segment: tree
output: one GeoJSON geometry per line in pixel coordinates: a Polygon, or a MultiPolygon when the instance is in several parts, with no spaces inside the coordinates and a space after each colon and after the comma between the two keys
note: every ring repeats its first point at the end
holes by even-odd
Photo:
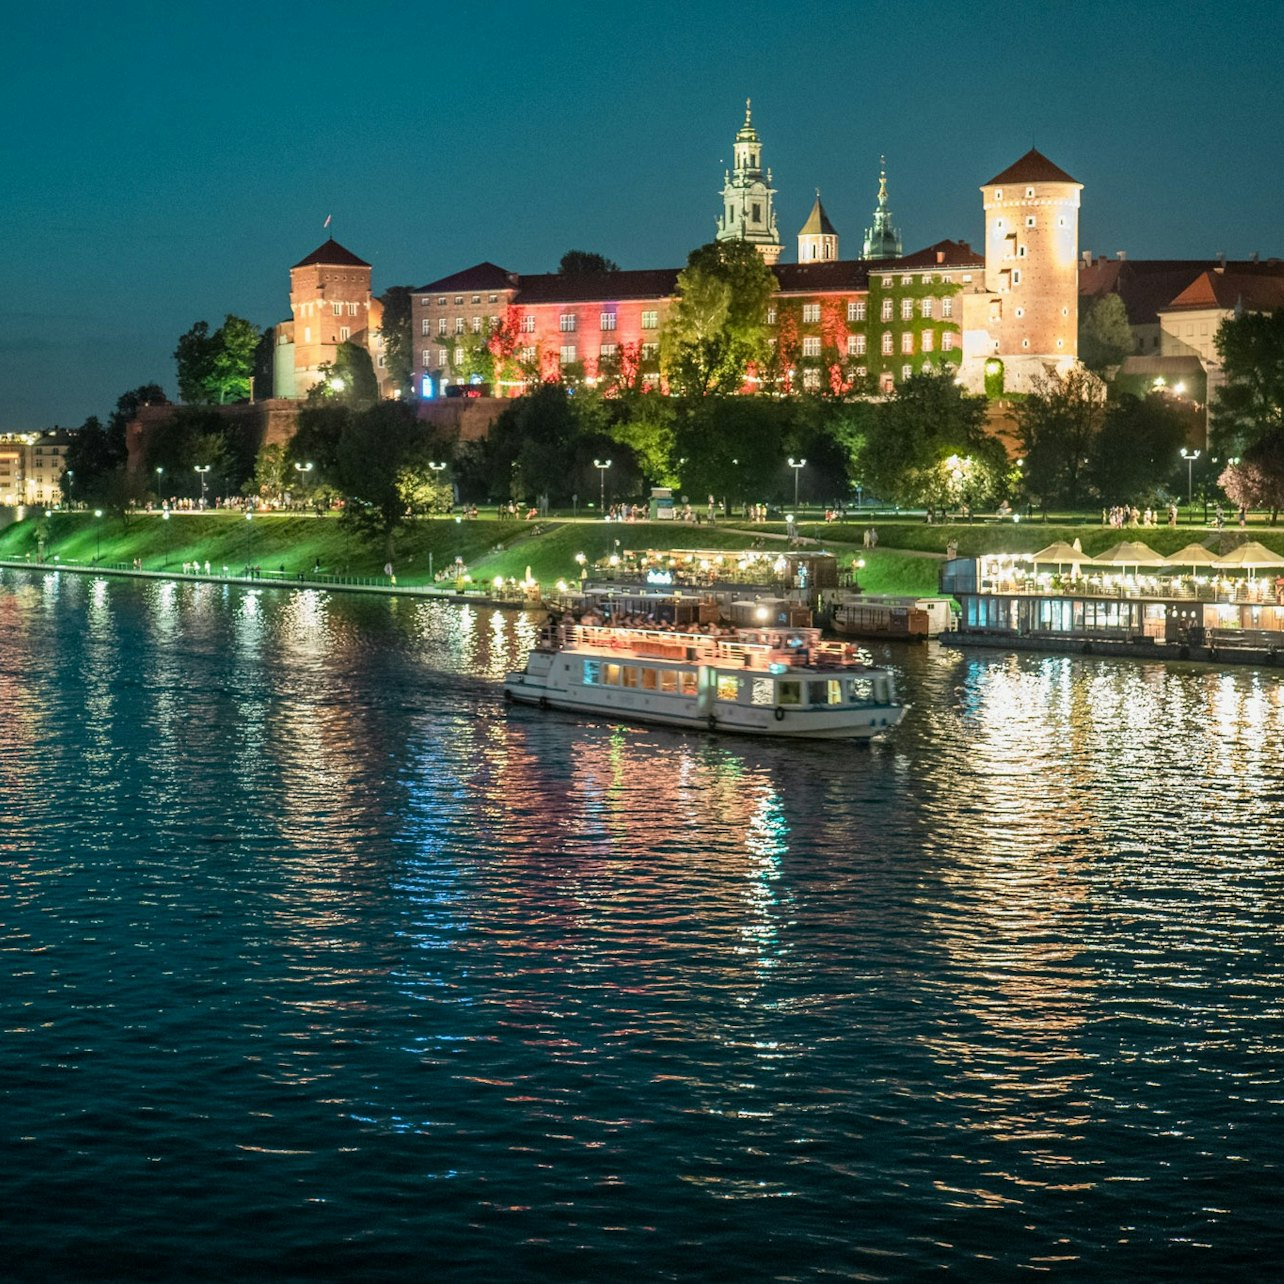
{"type": "Polygon", "coordinates": [[[1238,462],[1229,464],[1217,481],[1233,504],[1246,508],[1264,508],[1269,510],[1271,525],[1275,524],[1284,505],[1284,431],[1276,430],[1268,433],[1254,442],[1238,462]]]}
{"type": "Polygon", "coordinates": [[[731,394],[740,392],[749,364],[762,362],[768,353],[766,314],[769,301],[778,287],[776,279],[753,246],[739,239],[711,242],[690,253],[687,266],[678,274],[678,294],[661,335],[661,365],[670,384],[685,395],[704,396],[712,392],[731,394]]]}
{"type": "Polygon", "coordinates": [[[168,404],[164,390],[153,382],[122,393],[105,426],[97,417],[90,417],[74,435],[68,447],[65,472],[60,483],[67,502],[111,504],[110,496],[120,493],[121,486],[113,474],[124,469],[127,457],[126,428],[144,405],[168,404]]]}
{"type": "Polygon", "coordinates": [[[260,337],[259,328],[246,320],[228,313],[222,326],[211,334],[206,321],[198,321],[179,340],[174,354],[177,364],[180,399],[187,404],[219,404],[248,399],[256,351],[260,337]]]}
{"type": "Polygon", "coordinates": [[[280,442],[263,445],[256,458],[254,476],[245,486],[247,494],[271,501],[278,501],[283,498],[287,483],[287,474],[291,471],[284,446],[280,442]]]}
{"type": "Polygon", "coordinates": [[[1019,441],[1025,461],[1025,481],[1030,492],[1045,509],[1051,502],[1079,503],[1083,473],[1105,416],[1105,387],[1090,373],[1076,367],[1066,373],[1034,378],[1032,392],[1016,408],[1019,441]]]}
{"type": "Polygon", "coordinates": [[[1090,447],[1089,476],[1098,495],[1106,503],[1133,502],[1141,498],[1167,498],[1160,493],[1163,484],[1170,479],[1181,447],[1187,439],[1187,424],[1184,416],[1161,394],[1153,393],[1141,399],[1126,394],[1108,403],[1102,424],[1090,447]]]}
{"type": "Polygon", "coordinates": [[[363,346],[346,341],[338,345],[334,362],[323,363],[318,367],[319,381],[309,389],[307,400],[312,403],[334,400],[357,409],[368,407],[379,399],[379,387],[369,352],[363,346]]]}
{"type": "Polygon", "coordinates": [[[413,394],[414,337],[412,331],[411,286],[394,286],[387,289],[380,297],[383,309],[380,333],[384,344],[384,353],[388,375],[403,397],[410,398],[413,394]]]}
{"type": "Polygon", "coordinates": [[[1079,331],[1079,356],[1082,363],[1096,374],[1103,375],[1111,366],[1117,366],[1134,351],[1135,345],[1125,306],[1119,294],[1110,293],[1094,299],[1081,316],[1079,331]]]}
{"type": "Polygon", "coordinates": [[[361,535],[380,544],[388,562],[394,558],[396,534],[411,520],[410,506],[420,476],[428,471],[427,437],[416,421],[413,406],[401,401],[381,401],[346,418],[337,443],[334,478],[345,498],[343,520],[361,535]]]}
{"type": "Polygon", "coordinates": [[[1225,383],[1217,392],[1212,415],[1212,447],[1220,453],[1247,457],[1252,446],[1277,435],[1284,427],[1284,307],[1269,314],[1251,312],[1222,322],[1214,341],[1222,364],[1225,383]]]}
{"type": "Polygon", "coordinates": [[[894,397],[879,407],[869,425],[862,458],[866,485],[881,497],[910,505],[939,506],[962,503],[977,506],[996,496],[1005,475],[1006,454],[1001,444],[984,433],[985,398],[966,393],[949,374],[919,374],[898,384],[894,397]]]}
{"type": "Polygon", "coordinates": [[[620,267],[613,261],[597,253],[578,250],[569,250],[563,255],[558,268],[558,275],[573,277],[604,274],[618,272],[620,267]]]}
{"type": "Polygon", "coordinates": [[[673,401],[657,393],[641,393],[617,403],[621,408],[620,418],[608,429],[612,439],[630,451],[643,475],[655,484],[665,484],[671,480],[674,455],[676,413],[673,401]]]}

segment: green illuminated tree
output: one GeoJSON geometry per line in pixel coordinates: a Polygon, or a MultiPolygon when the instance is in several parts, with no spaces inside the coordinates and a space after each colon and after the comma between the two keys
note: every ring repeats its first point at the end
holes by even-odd
{"type": "Polygon", "coordinates": [[[672,388],[688,396],[704,396],[714,392],[731,394],[740,391],[749,364],[763,362],[768,354],[767,307],[778,283],[758,252],[747,241],[729,240],[709,243],[690,253],[687,266],[678,276],[678,295],[660,336],[661,366],[672,388]]]}
{"type": "Polygon", "coordinates": [[[206,321],[198,321],[179,340],[175,351],[180,399],[187,404],[221,404],[248,399],[260,329],[247,320],[228,314],[222,326],[211,334],[206,321]]]}
{"type": "Polygon", "coordinates": [[[1118,365],[1134,351],[1135,345],[1125,306],[1120,295],[1111,293],[1096,298],[1087,306],[1081,317],[1079,331],[1079,356],[1083,364],[1097,374],[1104,374],[1108,368],[1118,365]]]}
{"type": "Polygon", "coordinates": [[[1246,457],[1254,445],[1284,431],[1284,307],[1271,313],[1247,313],[1223,322],[1214,339],[1221,360],[1225,379],[1213,403],[1211,445],[1220,454],[1246,457]]]}

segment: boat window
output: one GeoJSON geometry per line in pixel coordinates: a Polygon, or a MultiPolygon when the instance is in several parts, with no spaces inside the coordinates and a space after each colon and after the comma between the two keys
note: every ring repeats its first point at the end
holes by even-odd
{"type": "Polygon", "coordinates": [[[808,682],[810,704],[817,705],[822,705],[842,702],[841,679],[825,679],[808,682]]]}
{"type": "Polygon", "coordinates": [[[864,704],[870,702],[873,698],[873,687],[872,680],[868,677],[854,677],[848,679],[849,689],[849,700],[854,703],[864,704]]]}
{"type": "Polygon", "coordinates": [[[685,696],[695,696],[697,693],[697,677],[695,672],[691,671],[682,671],[680,675],[680,693],[685,696]]]}
{"type": "Polygon", "coordinates": [[[652,668],[643,668],[640,670],[641,688],[649,690],[653,690],[657,689],[658,683],[658,675],[656,670],[652,668]]]}
{"type": "Polygon", "coordinates": [[[601,665],[599,661],[595,660],[585,660],[583,666],[583,678],[582,680],[584,685],[598,685],[601,681],[601,665]]]}
{"type": "Polygon", "coordinates": [[[720,674],[717,679],[716,698],[720,701],[734,701],[738,699],[741,680],[738,676],[720,674]]]}
{"type": "Polygon", "coordinates": [[[627,688],[636,688],[639,684],[639,671],[637,667],[633,666],[622,666],[622,685],[627,688]]]}
{"type": "Polygon", "coordinates": [[[665,692],[677,692],[677,672],[674,670],[662,670],[660,674],[660,689],[665,692]]]}
{"type": "Polygon", "coordinates": [[[757,677],[752,680],[751,693],[751,704],[761,706],[769,706],[775,703],[775,682],[769,677],[757,677]]]}
{"type": "Polygon", "coordinates": [[[801,705],[801,683],[797,680],[785,680],[777,682],[777,702],[781,705],[801,705]]]}
{"type": "Polygon", "coordinates": [[[604,684],[615,685],[619,685],[621,680],[620,676],[621,668],[620,664],[609,663],[604,666],[602,680],[604,684]]]}

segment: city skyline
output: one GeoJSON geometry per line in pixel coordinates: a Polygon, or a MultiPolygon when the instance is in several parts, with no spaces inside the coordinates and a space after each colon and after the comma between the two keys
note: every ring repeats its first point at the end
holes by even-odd
{"type": "Polygon", "coordinates": [[[6,143],[11,181],[0,195],[0,224],[9,229],[8,309],[0,323],[0,430],[74,426],[131,387],[156,380],[175,396],[172,349],[183,330],[231,311],[266,327],[288,316],[288,268],[331,234],[373,264],[376,293],[396,284],[417,286],[487,258],[520,273],[551,271],[568,248],[601,252],[627,268],[680,267],[690,249],[713,238],[721,184],[748,96],[773,178],[786,261],[819,189],[846,258],[856,257],[876,200],[879,156],[886,154],[891,208],[908,252],[947,237],[982,243],[981,184],[1034,145],[1085,185],[1080,245],[1099,254],[1176,259],[1281,254],[1274,175],[1284,157],[1270,67],[1282,18],[1274,6],[1247,3],[1225,18],[1193,3],[1132,5],[1120,13],[1093,2],[1012,17],[989,3],[917,9],[913,28],[873,29],[876,11],[862,6],[836,20],[832,6],[706,3],[694,15],[671,3],[604,20],[585,7],[563,8],[561,24],[509,4],[489,10],[483,47],[467,16],[444,18],[398,6],[381,23],[359,27],[335,4],[314,6],[308,29],[241,4],[154,19],[149,6],[127,2],[102,18],[62,5],[18,17],[4,62],[11,93],[34,109],[6,143]]]}

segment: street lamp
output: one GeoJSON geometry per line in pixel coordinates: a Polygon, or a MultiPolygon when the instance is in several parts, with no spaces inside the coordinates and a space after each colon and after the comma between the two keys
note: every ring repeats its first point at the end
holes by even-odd
{"type": "MultiPolygon", "coordinates": [[[[250,555],[251,550],[250,543],[250,526],[247,524],[246,531],[245,554],[246,572],[248,577],[253,578],[250,555]]],[[[245,519],[247,523],[251,523],[253,518],[253,510],[248,508],[245,514],[245,519]]]]}
{"type": "Polygon", "coordinates": [[[303,463],[295,462],[293,466],[298,476],[298,482],[301,491],[304,487],[307,475],[312,471],[314,464],[310,461],[303,463]]]}
{"type": "Polygon", "coordinates": [[[797,460],[789,456],[788,465],[794,470],[795,476],[795,485],[794,508],[797,509],[799,505],[799,476],[801,468],[805,466],[807,461],[804,457],[797,460]]]}
{"type": "Polygon", "coordinates": [[[157,499],[161,501],[162,479],[164,469],[160,465],[154,469],[156,475],[157,499]]]}
{"type": "MultiPolygon", "coordinates": [[[[95,562],[101,561],[101,527],[100,522],[96,521],[95,529],[96,541],[96,553],[95,562]]],[[[95,509],[95,519],[101,519],[103,515],[103,510],[95,509]]]]}
{"type": "Polygon", "coordinates": [[[165,566],[167,569],[170,564],[171,540],[170,514],[168,510],[165,510],[162,515],[163,523],[163,528],[165,535],[165,566]]]}
{"type": "Polygon", "coordinates": [[[429,461],[427,465],[432,472],[434,478],[434,482],[440,484],[441,480],[441,473],[445,470],[447,466],[445,462],[429,461]]]}
{"type": "Polygon", "coordinates": [[[74,469],[66,468],[65,473],[68,480],[67,492],[68,508],[74,508],[74,497],[73,493],[74,487],[74,469]]]}
{"type": "Polygon", "coordinates": [[[201,507],[203,510],[206,506],[207,482],[207,475],[210,470],[211,466],[207,465],[201,466],[197,465],[194,469],[200,477],[201,491],[201,507]]]}
{"type": "Polygon", "coordinates": [[[594,458],[594,467],[599,470],[600,480],[600,511],[605,516],[605,478],[606,472],[612,465],[613,461],[610,459],[603,461],[594,458]]]}
{"type": "Polygon", "coordinates": [[[1193,462],[1199,458],[1202,452],[1198,449],[1192,451],[1182,448],[1180,453],[1182,458],[1188,463],[1188,507],[1193,506],[1193,462]]]}

